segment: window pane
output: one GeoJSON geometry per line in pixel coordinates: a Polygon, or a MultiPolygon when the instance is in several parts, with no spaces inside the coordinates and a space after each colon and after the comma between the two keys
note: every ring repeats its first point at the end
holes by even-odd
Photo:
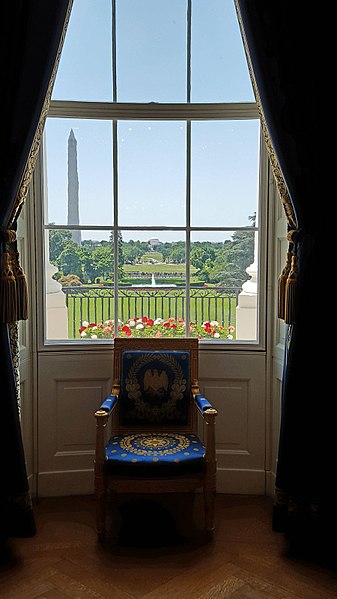
{"type": "Polygon", "coordinates": [[[191,218],[192,226],[217,226],[230,227],[247,226],[251,224],[249,217],[255,214],[257,209],[258,185],[259,153],[259,121],[230,121],[192,122],[191,199],[191,218]]]}
{"type": "Polygon", "coordinates": [[[48,119],[46,127],[46,196],[45,223],[95,225],[111,225],[113,220],[112,163],[112,126],[110,122],[79,119],[48,119]]]}
{"type": "Polygon", "coordinates": [[[192,102],[255,102],[254,97],[235,9],[233,0],[193,0],[192,6],[191,96],[192,102]]]}
{"type": "Polygon", "coordinates": [[[193,232],[191,239],[191,248],[190,261],[191,265],[190,290],[190,300],[191,336],[197,336],[202,339],[221,341],[244,340],[257,340],[257,300],[258,296],[257,273],[258,248],[257,243],[257,232],[251,231],[219,232],[193,232]]]}
{"type": "Polygon", "coordinates": [[[119,198],[119,226],[185,226],[185,203],[186,199],[185,190],[186,138],[186,125],[182,122],[144,122],[127,121],[118,123],[119,198]]]}
{"type": "Polygon", "coordinates": [[[119,102],[181,102],[186,101],[186,48],[187,8],[186,0],[117,0],[116,11],[117,47],[117,97],[119,102]]]}
{"type": "Polygon", "coordinates": [[[113,233],[108,231],[83,231],[51,229],[45,231],[46,258],[45,262],[46,298],[46,339],[78,339],[83,338],[86,342],[90,337],[94,340],[104,338],[100,331],[91,326],[86,335],[81,336],[83,321],[95,326],[107,319],[114,313],[113,292],[113,276],[114,258],[113,233]]]}
{"type": "Polygon", "coordinates": [[[120,273],[119,286],[119,317],[122,321],[120,335],[125,336],[166,336],[185,335],[183,324],[186,311],[185,271],[186,267],[186,259],[185,236],[184,232],[162,231],[123,231],[123,266],[120,273]]]}
{"type": "Polygon", "coordinates": [[[75,0],[71,15],[52,96],[52,100],[108,101],[112,101],[112,54],[111,43],[112,35],[111,0],[101,0],[97,3],[90,0],[75,0]]]}

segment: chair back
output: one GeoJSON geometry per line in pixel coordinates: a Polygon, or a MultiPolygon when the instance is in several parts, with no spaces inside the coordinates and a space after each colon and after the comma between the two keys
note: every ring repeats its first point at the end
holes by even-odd
{"type": "Polygon", "coordinates": [[[196,425],[193,418],[191,384],[197,384],[198,368],[198,339],[156,339],[148,338],[144,339],[116,338],[114,349],[114,384],[119,385],[119,400],[118,421],[117,425],[120,430],[134,428],[165,430],[172,429],[194,430],[196,425]]]}

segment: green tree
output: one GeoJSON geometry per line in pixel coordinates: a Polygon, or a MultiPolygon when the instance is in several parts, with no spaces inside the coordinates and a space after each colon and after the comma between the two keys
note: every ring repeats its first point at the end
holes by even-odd
{"type": "Polygon", "coordinates": [[[77,275],[80,279],[82,276],[82,262],[81,249],[76,243],[72,241],[68,241],[64,249],[61,253],[58,259],[58,266],[59,270],[63,272],[63,275],[67,275],[72,274],[77,275]]]}
{"type": "Polygon", "coordinates": [[[213,267],[210,272],[210,278],[211,282],[218,283],[228,286],[232,286],[239,287],[246,281],[248,277],[246,269],[254,260],[254,231],[237,231],[233,233],[231,240],[226,240],[223,245],[221,250],[218,251],[213,267]]]}
{"type": "Polygon", "coordinates": [[[68,242],[71,241],[71,231],[62,229],[55,230],[51,229],[49,232],[49,254],[50,262],[55,265],[59,267],[58,262],[59,257],[65,248],[68,242]]]}
{"type": "Polygon", "coordinates": [[[173,263],[184,263],[186,259],[185,242],[178,242],[173,244],[171,244],[171,250],[168,257],[170,262],[173,263]]]}
{"type": "Polygon", "coordinates": [[[94,249],[91,254],[92,266],[95,278],[98,277],[102,279],[113,278],[114,272],[113,251],[110,243],[107,243],[94,249]]]}

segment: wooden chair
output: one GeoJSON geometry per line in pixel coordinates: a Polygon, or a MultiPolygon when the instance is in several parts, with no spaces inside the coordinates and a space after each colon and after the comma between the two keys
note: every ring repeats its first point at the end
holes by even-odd
{"type": "Polygon", "coordinates": [[[95,481],[95,495],[97,502],[97,532],[99,540],[105,537],[105,516],[106,494],[108,490],[121,493],[160,493],[183,492],[203,488],[205,511],[205,530],[211,535],[214,530],[214,504],[216,485],[215,426],[217,412],[201,394],[198,385],[198,339],[150,338],[116,338],[114,344],[113,387],[110,395],[95,413],[96,424],[95,481]],[[197,416],[199,411],[204,421],[204,444],[197,435],[197,416]],[[111,432],[107,435],[107,424],[111,417],[111,432]]]}

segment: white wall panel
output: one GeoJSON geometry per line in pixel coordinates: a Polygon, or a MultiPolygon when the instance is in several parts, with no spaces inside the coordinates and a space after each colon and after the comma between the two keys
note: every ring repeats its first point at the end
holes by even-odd
{"type": "Polygon", "coordinates": [[[216,431],[217,465],[217,492],[232,493],[254,493],[263,494],[265,490],[265,358],[264,352],[255,353],[233,352],[202,352],[200,360],[200,385],[205,395],[218,411],[216,431]]]}
{"type": "Polygon", "coordinates": [[[38,483],[40,495],[64,495],[93,492],[93,469],[95,434],[95,424],[94,413],[111,389],[111,380],[112,360],[110,352],[101,353],[95,352],[90,355],[83,353],[61,353],[47,352],[39,355],[39,403],[38,407],[39,423],[39,434],[38,438],[39,454],[38,462],[39,466],[38,483]]]}

